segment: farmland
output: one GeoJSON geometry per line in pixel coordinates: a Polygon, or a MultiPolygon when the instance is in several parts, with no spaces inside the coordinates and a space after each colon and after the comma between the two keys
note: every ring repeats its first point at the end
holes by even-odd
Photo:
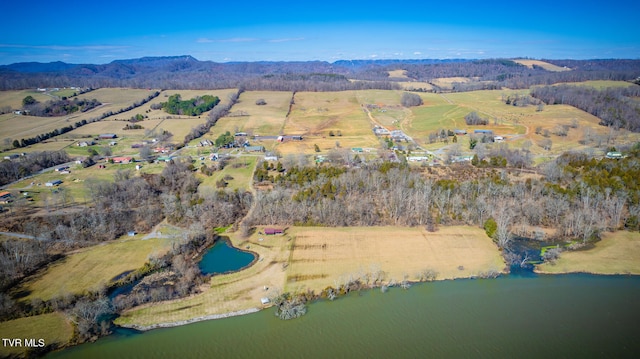
{"type": "Polygon", "coordinates": [[[258,253],[259,260],[250,267],[238,272],[213,277],[209,287],[199,294],[182,300],[142,306],[126,312],[115,322],[127,326],[146,326],[162,323],[183,321],[193,318],[259,307],[261,297],[272,297],[286,291],[302,292],[308,289],[318,292],[328,286],[335,286],[344,280],[360,278],[372,270],[383,270],[386,274],[383,282],[404,280],[406,274],[409,280],[418,280],[420,271],[431,269],[439,273],[436,279],[466,278],[491,271],[503,271],[504,263],[497,248],[481,229],[469,227],[450,227],[436,233],[428,233],[418,228],[385,227],[317,228],[292,227],[282,236],[263,236],[261,227],[247,239],[231,233],[230,238],[234,246],[258,253]],[[398,245],[398,238],[402,238],[402,245],[398,245]]]}
{"type": "Polygon", "coordinates": [[[294,153],[313,153],[313,144],[317,144],[322,151],[337,148],[337,141],[340,146],[345,148],[358,147],[378,147],[378,140],[372,133],[373,126],[358,100],[358,93],[354,91],[345,91],[343,92],[332,92],[316,93],[302,92],[296,93],[294,106],[284,125],[284,133],[294,135],[303,135],[305,139],[304,143],[298,143],[294,141],[288,142],[278,146],[278,150],[283,154],[294,153]],[[335,133],[336,137],[330,136],[330,132],[335,133]]]}

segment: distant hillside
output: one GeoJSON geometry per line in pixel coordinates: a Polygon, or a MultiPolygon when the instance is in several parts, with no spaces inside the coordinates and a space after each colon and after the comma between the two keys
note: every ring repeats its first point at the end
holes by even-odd
{"type": "Polygon", "coordinates": [[[16,63],[9,65],[0,66],[0,71],[12,71],[26,73],[39,73],[54,72],[58,72],[70,69],[75,67],[79,65],[65,63],[60,61],[55,62],[45,63],[33,62],[16,63]]]}
{"type": "Polygon", "coordinates": [[[373,88],[386,89],[399,89],[398,78],[389,78],[390,71],[402,70],[404,81],[431,82],[439,78],[466,77],[475,80],[449,89],[441,89],[435,86],[433,91],[463,91],[499,88],[527,88],[533,85],[592,80],[632,80],[640,76],[640,60],[544,60],[544,62],[562,68],[567,67],[573,71],[553,72],[541,66],[526,66],[509,59],[467,60],[462,59],[370,60],[342,60],[331,63],[324,61],[272,62],[240,62],[218,63],[210,61],[200,61],[190,55],[116,60],[108,64],[69,64],[62,62],[42,63],[30,62],[0,66],[0,90],[13,90],[40,87],[63,87],[76,86],[97,88],[110,87],[185,89],[243,88],[259,90],[316,91],[330,91],[373,88]]]}

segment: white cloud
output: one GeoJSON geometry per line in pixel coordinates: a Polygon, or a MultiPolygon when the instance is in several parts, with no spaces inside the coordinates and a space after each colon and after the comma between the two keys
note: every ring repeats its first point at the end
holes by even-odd
{"type": "Polygon", "coordinates": [[[297,38],[288,38],[274,39],[268,40],[268,42],[275,43],[285,42],[296,41],[300,41],[304,40],[304,37],[299,37],[297,38]]]}

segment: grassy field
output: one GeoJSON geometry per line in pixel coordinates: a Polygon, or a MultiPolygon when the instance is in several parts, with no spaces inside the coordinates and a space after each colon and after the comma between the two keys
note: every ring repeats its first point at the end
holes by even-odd
{"type": "MultiPolygon", "coordinates": [[[[19,115],[9,114],[0,115],[0,140],[5,141],[5,139],[15,140],[19,141],[24,138],[28,138],[36,136],[40,134],[47,133],[56,129],[72,125],[76,121],[67,120],[67,117],[40,117],[19,115]]],[[[4,147],[4,142],[2,144],[4,147]]]]}
{"type": "MultiPolygon", "coordinates": [[[[199,193],[211,193],[219,190],[216,185],[216,182],[222,179],[227,175],[233,178],[225,181],[229,184],[225,187],[233,190],[237,189],[242,190],[250,190],[253,182],[253,171],[258,160],[261,156],[247,156],[232,158],[224,169],[220,171],[215,171],[212,176],[203,175],[199,170],[197,176],[202,182],[198,189],[199,193]]],[[[211,164],[209,160],[205,159],[205,163],[208,167],[211,164]]],[[[201,166],[199,164],[195,166],[201,166]]]]}
{"type": "Polygon", "coordinates": [[[44,94],[44,93],[33,90],[21,90],[17,91],[0,91],[0,108],[8,106],[12,109],[17,110],[22,108],[22,102],[24,98],[28,96],[32,96],[36,101],[40,102],[44,102],[48,101],[52,99],[52,97],[44,94]]]}
{"type": "Polygon", "coordinates": [[[474,80],[469,78],[463,77],[449,77],[445,78],[437,78],[432,80],[432,83],[437,86],[441,88],[446,90],[450,90],[453,88],[453,84],[456,83],[466,83],[474,81],[474,80]]]}
{"type": "Polygon", "coordinates": [[[572,69],[564,67],[562,67],[546,62],[538,60],[520,59],[516,59],[518,60],[514,60],[514,62],[521,64],[530,68],[533,68],[533,65],[539,66],[548,71],[556,72],[571,71],[572,69]]]}
{"type": "MultiPolygon", "coordinates": [[[[626,81],[601,80],[595,80],[593,81],[587,81],[575,83],[568,83],[569,85],[593,87],[597,89],[602,90],[607,88],[611,88],[626,87],[634,86],[634,84],[626,81]]],[[[567,84],[562,84],[565,85],[567,84]]]]}
{"type": "Polygon", "coordinates": [[[417,228],[381,227],[322,228],[310,227],[292,227],[282,236],[265,236],[260,234],[261,227],[246,240],[233,233],[230,237],[234,246],[257,253],[259,259],[251,267],[236,273],[214,276],[209,287],[203,288],[203,292],[185,299],[147,305],[126,312],[115,322],[120,325],[148,325],[187,320],[191,318],[261,307],[260,298],[273,296],[284,291],[299,291],[310,289],[318,292],[328,286],[332,286],[348,277],[354,278],[373,269],[386,271],[385,283],[392,279],[402,280],[407,273],[409,280],[417,280],[417,272],[429,268],[439,272],[438,279],[468,277],[491,270],[502,271],[505,265],[497,248],[481,229],[469,227],[444,227],[434,234],[417,228]]]}
{"type": "Polygon", "coordinates": [[[544,273],[564,273],[583,272],[599,274],[629,274],[640,275],[640,233],[636,232],[620,231],[617,232],[604,234],[602,240],[596,243],[593,249],[565,252],[561,253],[560,257],[554,264],[548,263],[538,265],[535,272],[544,273]]]}
{"type": "MultiPolygon", "coordinates": [[[[241,94],[239,99],[229,112],[238,116],[229,116],[219,119],[209,132],[201,138],[208,139],[214,142],[219,136],[227,131],[233,134],[237,132],[246,132],[251,135],[274,136],[283,134],[283,128],[290,101],[292,96],[292,92],[270,91],[246,91],[241,94]],[[267,105],[256,105],[257,99],[264,99],[267,105]]],[[[262,141],[256,140],[252,144],[264,146],[268,150],[272,150],[277,143],[273,140],[266,140],[262,141]]],[[[192,144],[197,143],[202,139],[192,140],[192,144]]]]}
{"type": "Polygon", "coordinates": [[[358,91],[345,91],[343,92],[302,92],[296,93],[294,106],[291,113],[284,126],[284,133],[291,135],[303,135],[305,139],[303,142],[291,141],[278,145],[277,149],[283,154],[296,153],[313,153],[314,144],[318,145],[323,152],[336,147],[337,140],[342,148],[363,147],[378,147],[378,140],[372,132],[373,124],[369,119],[358,100],[358,91]],[[339,129],[341,136],[329,137],[330,130],[336,134],[339,129]]]}
{"type": "Polygon", "coordinates": [[[155,238],[144,240],[142,233],[132,237],[126,236],[119,240],[83,249],[69,255],[63,259],[52,264],[45,269],[21,284],[16,292],[24,292],[28,295],[20,299],[26,301],[36,298],[46,300],[69,293],[80,293],[97,290],[102,286],[107,284],[112,280],[122,274],[142,267],[151,254],[161,255],[171,248],[172,239],[161,239],[155,238]]]}
{"type": "MultiPolygon", "coordinates": [[[[21,318],[0,323],[0,337],[5,338],[19,338],[24,341],[27,338],[44,339],[45,346],[52,345],[65,345],[72,339],[73,331],[73,327],[65,318],[61,313],[51,313],[34,316],[21,318]]],[[[26,356],[28,348],[24,347],[3,347],[0,350],[0,356],[5,357],[11,355],[26,356]]]]}
{"type": "Polygon", "coordinates": [[[318,289],[337,283],[349,277],[362,278],[373,270],[382,270],[385,274],[385,281],[394,280],[399,283],[405,276],[412,281],[419,281],[419,271],[432,269],[438,272],[438,279],[449,279],[474,276],[490,270],[503,271],[505,264],[495,244],[477,227],[441,227],[438,232],[431,233],[419,228],[387,227],[364,228],[360,227],[332,228],[294,227],[286,232],[294,241],[290,265],[287,271],[287,290],[296,291],[307,288],[318,289]]]}

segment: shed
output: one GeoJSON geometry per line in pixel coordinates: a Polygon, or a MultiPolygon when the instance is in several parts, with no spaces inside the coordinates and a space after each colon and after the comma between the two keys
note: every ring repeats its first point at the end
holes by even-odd
{"type": "Polygon", "coordinates": [[[262,297],[264,298],[261,298],[261,304],[264,305],[268,304],[270,303],[270,299],[266,297],[262,297]]]}
{"type": "Polygon", "coordinates": [[[107,133],[103,134],[100,134],[99,137],[101,139],[113,139],[117,138],[117,135],[112,133],[107,133]]]}
{"type": "Polygon", "coordinates": [[[283,229],[275,228],[265,228],[264,232],[266,236],[267,235],[271,235],[282,234],[284,233],[284,230],[283,229]]]}
{"type": "Polygon", "coordinates": [[[58,186],[63,183],[61,180],[51,180],[53,181],[46,182],[45,185],[47,187],[51,187],[58,186]]]}

